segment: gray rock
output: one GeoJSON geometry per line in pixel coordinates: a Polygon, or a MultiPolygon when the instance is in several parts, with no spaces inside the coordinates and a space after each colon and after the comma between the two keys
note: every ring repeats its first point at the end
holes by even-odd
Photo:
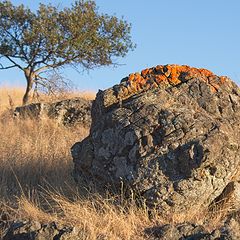
{"type": "Polygon", "coordinates": [[[78,240],[82,239],[81,234],[76,228],[67,226],[59,226],[54,222],[46,224],[42,224],[38,222],[34,221],[18,221],[20,222],[15,222],[11,224],[11,225],[8,229],[7,233],[3,236],[3,240],[51,240],[49,239],[58,240],[78,240]]]}
{"type": "Polygon", "coordinates": [[[240,223],[239,219],[240,215],[239,211],[234,214],[235,215],[237,216],[230,216],[226,221],[222,228],[220,229],[222,233],[222,237],[221,240],[239,240],[240,238],[240,223]]]}
{"type": "Polygon", "coordinates": [[[227,186],[238,179],[240,156],[240,88],[227,77],[219,77],[204,69],[191,68],[187,66],[167,65],[144,70],[141,74],[131,74],[118,85],[104,91],[99,91],[92,107],[92,123],[89,136],[81,142],[74,145],[72,149],[72,154],[75,165],[75,177],[83,179],[89,184],[102,188],[118,189],[123,183],[126,188],[131,190],[145,199],[149,207],[155,207],[164,213],[172,214],[209,206],[218,196],[228,196],[232,194],[222,194],[225,188],[239,190],[238,186],[233,188],[227,186]]]}
{"type": "Polygon", "coordinates": [[[163,226],[149,228],[145,229],[146,238],[150,240],[214,240],[218,239],[219,240],[223,240],[222,236],[223,236],[221,232],[218,230],[214,230],[214,231],[210,233],[203,228],[205,227],[202,226],[189,223],[183,223],[185,224],[172,225],[168,224],[163,226]]]}
{"type": "Polygon", "coordinates": [[[211,231],[206,230],[206,226],[193,224],[193,223],[172,224],[168,224],[161,226],[155,226],[150,228],[146,228],[144,232],[146,236],[146,239],[153,240],[240,240],[240,231],[239,212],[235,212],[235,213],[228,216],[226,221],[222,225],[222,226],[215,229],[211,231]]]}
{"type": "Polygon", "coordinates": [[[17,107],[14,112],[14,116],[20,118],[35,118],[39,119],[48,117],[55,120],[59,123],[64,125],[69,126],[80,124],[89,128],[91,124],[91,111],[92,101],[81,98],[76,98],[74,99],[69,99],[56,102],[52,103],[33,103],[25,106],[17,107]]]}

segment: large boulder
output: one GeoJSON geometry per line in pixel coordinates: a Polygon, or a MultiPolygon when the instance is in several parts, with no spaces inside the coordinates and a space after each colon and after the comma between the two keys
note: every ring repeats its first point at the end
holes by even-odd
{"type": "Polygon", "coordinates": [[[72,149],[72,153],[75,165],[75,179],[85,179],[89,185],[93,183],[98,187],[105,187],[116,190],[122,184],[144,198],[149,206],[164,211],[176,213],[189,210],[196,210],[200,207],[207,207],[222,195],[226,189],[239,189],[228,187],[232,182],[238,180],[240,157],[240,88],[227,77],[220,77],[205,69],[192,68],[188,66],[171,65],[159,66],[144,70],[140,73],[131,74],[122,80],[120,84],[114,86],[104,91],[99,91],[92,107],[92,124],[89,136],[81,142],[75,144],[72,149]]]}
{"type": "Polygon", "coordinates": [[[68,99],[50,103],[33,103],[25,106],[17,107],[14,112],[14,116],[18,118],[33,118],[40,119],[48,117],[55,120],[62,125],[71,126],[79,124],[86,127],[90,127],[91,123],[91,111],[92,101],[81,98],[76,98],[72,99],[68,99]]]}

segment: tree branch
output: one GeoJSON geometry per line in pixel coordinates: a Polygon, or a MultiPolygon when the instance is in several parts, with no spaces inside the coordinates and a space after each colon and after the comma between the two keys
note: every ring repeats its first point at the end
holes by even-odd
{"type": "Polygon", "coordinates": [[[64,60],[51,64],[47,64],[43,62],[41,62],[45,64],[46,65],[36,70],[35,72],[39,73],[40,72],[45,70],[46,69],[51,68],[55,69],[53,68],[57,68],[67,64],[71,64],[72,61],[79,57],[78,55],[70,58],[67,58],[64,60]]]}
{"type": "Polygon", "coordinates": [[[24,56],[27,62],[29,62],[29,60],[25,52],[24,53],[23,45],[21,45],[19,40],[12,34],[11,35],[11,31],[10,33],[9,31],[5,29],[4,31],[9,35],[10,35],[10,36],[16,43],[20,48],[20,49],[22,52],[22,53],[24,56]]]}
{"type": "Polygon", "coordinates": [[[13,62],[13,65],[21,69],[22,70],[24,70],[21,66],[11,59],[9,56],[5,55],[3,56],[6,57],[12,64],[13,62]]]}
{"type": "MultiPolygon", "coordinates": [[[[41,60],[34,63],[34,66],[37,66],[39,64],[44,64],[48,65],[44,62],[51,56],[52,52],[50,50],[49,53],[41,60]]],[[[39,67],[39,69],[40,69],[40,68],[39,67]]],[[[37,71],[38,71],[38,70],[37,69],[37,71]]]]}
{"type": "Polygon", "coordinates": [[[44,65],[46,66],[41,67],[35,71],[33,71],[37,74],[41,72],[50,68],[52,67],[48,65],[44,65]]]}
{"type": "MultiPolygon", "coordinates": [[[[30,61],[28,65],[28,67],[32,65],[33,65],[33,67],[37,65],[38,63],[39,62],[34,62],[35,58],[37,55],[39,51],[42,44],[42,39],[40,36],[39,41],[37,45],[37,48],[35,48],[34,53],[33,53],[30,61]]],[[[46,55],[49,56],[49,55],[50,54],[46,55]]]]}
{"type": "Polygon", "coordinates": [[[0,65],[0,70],[4,70],[16,67],[18,66],[14,65],[13,65],[5,67],[1,64],[0,65]]]}
{"type": "Polygon", "coordinates": [[[38,84],[47,89],[48,89],[48,91],[52,93],[53,95],[54,93],[51,88],[51,86],[47,83],[43,82],[48,80],[49,79],[39,76],[41,75],[37,75],[35,81],[34,79],[35,84],[38,84]]]}
{"type": "Polygon", "coordinates": [[[43,71],[48,69],[53,68],[53,69],[61,66],[65,64],[67,61],[63,61],[55,64],[47,64],[43,62],[42,63],[46,65],[42,67],[41,67],[35,71],[35,73],[39,73],[43,71]]]}

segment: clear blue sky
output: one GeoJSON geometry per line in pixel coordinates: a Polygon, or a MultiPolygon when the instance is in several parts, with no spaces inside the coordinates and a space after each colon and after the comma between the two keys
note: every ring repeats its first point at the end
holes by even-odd
{"type": "MultiPolygon", "coordinates": [[[[79,74],[75,70],[69,69],[64,70],[64,75],[73,81],[76,86],[81,90],[93,90],[104,89],[117,83],[131,72],[138,72],[145,68],[154,66],[160,64],[166,64],[170,63],[179,64],[185,64],[196,67],[201,67],[209,69],[218,75],[227,75],[240,85],[240,0],[150,0],[96,0],[100,12],[111,14],[115,14],[119,17],[123,16],[128,21],[132,23],[132,35],[133,41],[137,44],[137,48],[123,59],[119,59],[119,63],[125,64],[117,68],[106,67],[91,71],[90,73],[79,74]]],[[[4,84],[8,83],[20,85],[25,85],[25,80],[23,74],[17,71],[10,70],[0,72],[0,84],[4,84]]],[[[32,0],[12,0],[13,4],[18,4],[22,3],[33,9],[37,8],[40,2],[45,4],[50,2],[55,5],[68,6],[71,1],[65,0],[42,1],[32,0]]]]}

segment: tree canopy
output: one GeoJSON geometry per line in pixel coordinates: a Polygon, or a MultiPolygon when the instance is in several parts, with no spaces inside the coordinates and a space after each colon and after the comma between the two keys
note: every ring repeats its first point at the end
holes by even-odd
{"type": "Polygon", "coordinates": [[[35,84],[47,86],[49,80],[45,77],[45,73],[50,70],[56,70],[67,65],[75,67],[80,67],[84,69],[91,69],[99,66],[117,64],[116,58],[126,56],[129,50],[133,50],[135,46],[132,42],[130,34],[132,26],[123,19],[118,19],[117,17],[99,13],[95,2],[91,0],[77,0],[69,7],[60,9],[50,4],[46,5],[40,4],[38,10],[35,12],[23,5],[15,6],[9,1],[0,1],[0,70],[1,69],[19,68],[24,72],[27,82],[26,92],[23,99],[23,105],[28,102],[30,92],[35,84]],[[4,57],[6,61],[1,61],[4,57]],[[7,61],[9,64],[5,65],[7,61]]]}

